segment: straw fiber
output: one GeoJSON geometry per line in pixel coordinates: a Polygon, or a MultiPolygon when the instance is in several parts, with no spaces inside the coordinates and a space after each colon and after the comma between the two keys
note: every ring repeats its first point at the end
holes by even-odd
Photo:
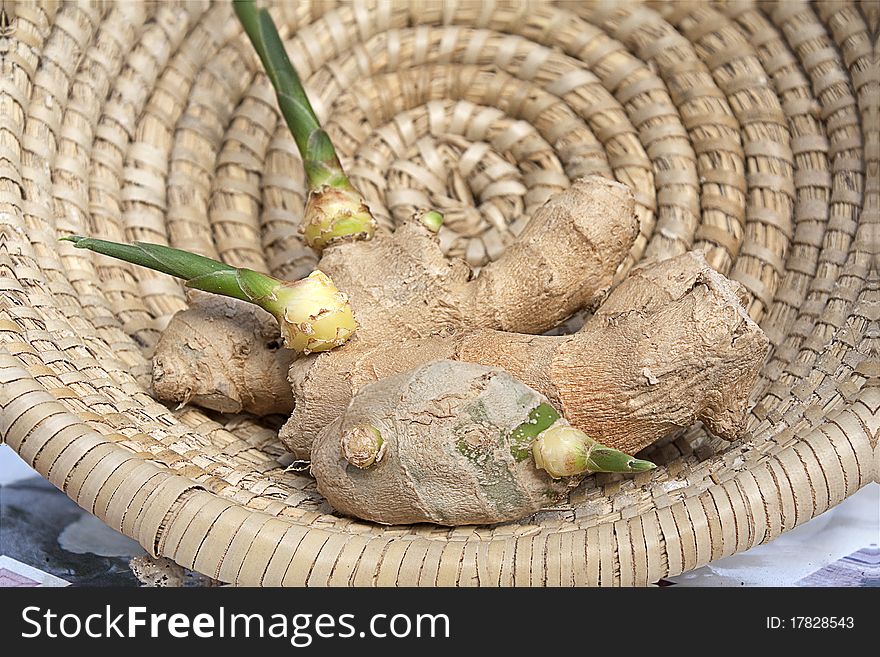
{"type": "Polygon", "coordinates": [[[292,57],[349,173],[387,230],[424,205],[444,211],[443,249],[477,268],[499,256],[538,206],[579,176],[598,173],[632,187],[642,231],[619,275],[639,261],[702,248],[715,268],[745,285],[749,312],[770,337],[772,349],[753,394],[746,437],[728,444],[697,426],[665,439],[645,453],[662,467],[631,477],[595,475],[574,491],[568,503],[515,523],[484,527],[385,527],[336,516],[277,441],[277,424],[245,416],[227,417],[162,405],[149,395],[151,349],[174,313],[188,306],[180,281],[77,249],[57,237],[75,233],[168,244],[288,278],[306,275],[316,260],[297,234],[304,201],[303,171],[294,143],[278,115],[272,90],[227,3],[6,2],[0,44],[0,438],[80,505],[158,554],[225,582],[252,585],[644,585],[766,541],[837,504],[876,477],[880,428],[880,273],[880,142],[878,12],[866,2],[532,2],[367,0],[353,4],[303,0],[271,8],[292,57]]]}

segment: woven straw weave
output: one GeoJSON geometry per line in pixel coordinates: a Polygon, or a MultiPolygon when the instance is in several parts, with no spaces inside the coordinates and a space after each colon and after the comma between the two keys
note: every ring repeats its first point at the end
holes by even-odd
{"type": "Polygon", "coordinates": [[[518,522],[486,527],[383,527],[333,515],[306,474],[284,468],[292,462],[277,440],[277,425],[163,406],[149,395],[149,356],[165,324],[188,303],[179,281],[79,250],[56,238],[72,233],[165,243],[292,279],[308,272],[316,260],[297,235],[304,197],[302,167],[292,140],[277,114],[271,88],[227,3],[10,3],[0,45],[0,438],[83,507],[140,542],[149,551],[226,582],[253,585],[643,585],[764,542],[824,511],[876,478],[880,404],[878,252],[880,213],[877,8],[866,2],[522,3],[458,0],[366,1],[350,5],[301,0],[272,8],[291,54],[352,178],[386,228],[426,205],[445,212],[442,246],[476,268],[497,257],[541,203],[582,174],[619,179],[634,190],[642,232],[620,274],[641,259],[703,248],[713,266],[742,283],[750,293],[749,311],[767,332],[773,347],[753,396],[746,439],[731,444],[715,439],[698,426],[662,441],[646,453],[662,467],[633,477],[595,475],[573,493],[569,503],[518,522]]]}

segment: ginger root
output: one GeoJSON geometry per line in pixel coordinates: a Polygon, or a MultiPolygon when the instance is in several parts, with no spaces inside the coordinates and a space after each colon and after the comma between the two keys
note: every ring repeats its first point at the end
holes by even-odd
{"type": "Polygon", "coordinates": [[[637,269],[615,289],[596,313],[574,335],[540,336],[489,330],[477,330],[398,343],[366,344],[357,339],[333,352],[294,360],[289,371],[297,406],[279,436],[296,456],[308,459],[312,442],[320,430],[342,414],[354,394],[366,384],[436,360],[459,360],[500,368],[547,397],[572,424],[603,444],[633,454],[671,431],[702,420],[715,435],[732,440],[740,434],[749,396],[768,350],[768,339],[740,305],[741,288],[711,268],[700,254],[690,253],[637,269]]]}
{"type": "Polygon", "coordinates": [[[343,413],[320,432],[311,452],[311,469],[321,493],[338,512],[385,524],[429,522],[445,525],[488,524],[516,520],[562,500],[590,471],[638,472],[655,466],[594,442],[561,419],[544,397],[502,370],[462,362],[437,361],[365,386],[353,398],[343,413]]]}
{"type": "MultiPolygon", "coordinates": [[[[318,265],[349,298],[359,327],[352,346],[357,352],[383,345],[396,349],[406,340],[483,328],[541,334],[583,307],[595,305],[607,293],[615,272],[638,234],[632,194],[624,185],[597,177],[576,180],[572,187],[553,197],[535,213],[522,233],[497,260],[483,268],[475,279],[464,261],[448,259],[442,252],[435,233],[417,220],[402,224],[393,234],[381,234],[369,241],[344,241],[328,245],[318,265]]],[[[235,408],[259,414],[291,413],[294,396],[280,392],[289,385],[277,368],[256,372],[243,360],[234,358],[211,365],[213,354],[195,352],[186,345],[195,341],[211,345],[212,352],[230,354],[233,340],[254,359],[277,358],[277,351],[266,349],[267,341],[258,334],[248,341],[236,327],[253,322],[254,311],[242,304],[224,306],[222,316],[184,311],[173,317],[154,355],[153,389],[160,399],[180,403],[190,400],[216,410],[235,408]],[[211,382],[202,381],[206,367],[211,370],[211,382]]]]}
{"type": "Polygon", "coordinates": [[[271,314],[247,302],[193,290],[189,295],[191,307],[176,314],[158,342],[153,360],[152,381],[154,393],[161,399],[173,399],[182,404],[191,403],[224,413],[239,413],[245,408],[259,415],[269,415],[294,406],[292,391],[287,379],[287,373],[296,353],[283,347],[278,323],[271,314]],[[218,334],[224,337],[219,340],[214,338],[218,334]]]}
{"type": "MultiPolygon", "coordinates": [[[[734,439],[742,427],[749,395],[767,352],[768,340],[743,309],[740,290],[693,253],[640,269],[624,281],[575,335],[539,336],[582,308],[601,302],[638,233],[632,194],[624,185],[599,178],[581,179],[541,207],[511,246],[475,278],[464,262],[444,258],[436,234],[438,216],[427,214],[371,241],[375,224],[366,204],[346,176],[327,133],[321,127],[268,12],[245,0],[234,7],[275,89],[279,105],[302,155],[309,191],[303,226],[306,242],[323,253],[318,268],[342,289],[334,310],[312,295],[308,311],[294,315],[260,304],[279,318],[284,344],[305,351],[287,369],[293,398],[281,392],[284,359],[266,368],[267,352],[277,357],[258,314],[231,304],[207,305],[174,316],[154,356],[154,391],[167,401],[197,401],[212,408],[270,413],[294,410],[279,437],[297,457],[310,458],[320,491],[339,511],[383,523],[432,522],[443,524],[492,523],[522,517],[557,499],[587,471],[606,468],[640,469],[639,461],[628,456],[675,429],[702,420],[716,435],[734,439]],[[335,312],[342,333],[332,333],[322,319],[335,312]],[[558,409],[570,422],[542,425],[558,409]]],[[[259,303],[277,297],[278,285],[250,285],[251,271],[226,269],[187,281],[190,286],[214,292],[214,277],[239,285],[231,296],[259,303]]]]}
{"type": "MultiPolygon", "coordinates": [[[[224,368],[205,364],[205,356],[172,339],[162,340],[155,354],[154,387],[161,398],[179,402],[192,398],[217,408],[237,408],[265,413],[294,411],[279,436],[296,457],[307,459],[318,432],[339,416],[362,386],[436,360],[459,360],[501,368],[548,398],[574,426],[610,446],[633,454],[669,432],[701,419],[714,434],[731,440],[739,434],[750,393],[767,352],[768,340],[741,306],[742,288],[714,271],[699,254],[687,254],[636,269],[608,297],[577,334],[557,336],[538,336],[583,306],[600,301],[636,235],[632,196],[626,187],[603,179],[583,179],[545,204],[506,252],[472,279],[464,263],[444,258],[434,233],[416,220],[404,224],[394,234],[378,236],[370,242],[349,241],[327,247],[319,265],[348,295],[360,328],[354,338],[337,350],[293,359],[288,372],[293,398],[280,392],[287,384],[277,367],[255,373],[243,359],[226,359],[224,368]],[[204,376],[206,366],[211,370],[211,391],[201,382],[197,398],[191,381],[204,376]]],[[[181,312],[168,326],[169,335],[179,321],[188,321],[182,332],[191,342],[198,337],[218,353],[229,339],[213,316],[200,316],[203,326],[181,312]]],[[[252,359],[266,351],[266,340],[255,336],[247,346],[252,359]]],[[[244,323],[234,311],[227,322],[244,323]]]]}

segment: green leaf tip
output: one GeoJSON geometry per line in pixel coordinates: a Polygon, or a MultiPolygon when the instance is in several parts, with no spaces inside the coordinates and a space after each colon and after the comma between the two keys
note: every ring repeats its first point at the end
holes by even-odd
{"type": "Polygon", "coordinates": [[[648,471],[657,468],[655,464],[649,461],[637,459],[619,450],[598,444],[588,452],[586,466],[589,471],[596,472],[610,472],[627,473],[648,471]]]}
{"type": "Polygon", "coordinates": [[[234,0],[233,5],[236,14],[263,66],[265,72],[275,91],[279,108],[297,145],[311,190],[324,184],[339,187],[350,186],[331,141],[322,128],[297,71],[290,60],[272,17],[267,8],[258,9],[252,0],[234,0]]]}
{"type": "Polygon", "coordinates": [[[657,465],[650,461],[638,459],[632,459],[628,464],[629,471],[634,472],[650,471],[651,470],[656,469],[657,465]]]}
{"type": "Polygon", "coordinates": [[[62,239],[73,242],[75,247],[88,249],[95,252],[183,279],[188,280],[219,271],[235,271],[234,267],[207,257],[163,245],[144,242],[136,242],[129,244],[115,242],[96,238],[79,236],[72,236],[62,239]]]}

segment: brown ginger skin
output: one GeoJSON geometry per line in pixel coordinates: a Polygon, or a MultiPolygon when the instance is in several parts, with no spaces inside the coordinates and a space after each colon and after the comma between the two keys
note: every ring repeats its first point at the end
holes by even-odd
{"type": "Polygon", "coordinates": [[[153,392],[161,399],[171,400],[182,404],[191,402],[200,406],[226,413],[237,413],[245,409],[261,415],[278,413],[279,409],[290,408],[293,402],[291,389],[286,377],[294,353],[282,347],[278,325],[274,317],[257,306],[230,298],[193,290],[189,293],[191,302],[189,309],[177,313],[164,332],[157,346],[153,361],[153,392]]]}
{"type": "Polygon", "coordinates": [[[298,457],[307,458],[317,433],[341,414],[355,393],[364,385],[435,360],[460,360],[501,368],[544,395],[575,426],[603,444],[633,454],[669,432],[702,420],[713,433],[729,440],[740,435],[748,399],[767,352],[768,339],[741,307],[740,288],[712,269],[699,254],[689,253],[657,264],[642,266],[620,284],[578,334],[558,336],[539,336],[488,330],[469,331],[447,336],[370,346],[354,343],[332,353],[294,361],[289,372],[298,404],[279,436],[298,457]]]}
{"type": "Polygon", "coordinates": [[[550,329],[581,308],[595,306],[607,292],[617,268],[634,241],[638,231],[632,194],[623,184],[596,177],[577,180],[572,187],[548,200],[533,216],[526,227],[498,260],[483,267],[478,276],[472,279],[470,268],[462,261],[444,256],[434,235],[414,220],[402,224],[393,235],[381,236],[369,242],[349,241],[327,250],[318,265],[351,300],[360,326],[357,336],[361,342],[427,337],[448,330],[487,328],[525,333],[540,333],[550,329]]]}
{"type": "Polygon", "coordinates": [[[444,525],[489,524],[519,519],[557,502],[584,477],[580,476],[555,479],[536,466],[527,444],[523,453],[513,450],[512,431],[527,421],[531,410],[548,400],[502,370],[461,362],[437,361],[362,387],[342,414],[322,430],[311,452],[311,471],[317,481],[318,490],[337,512],[384,524],[404,524],[428,522],[444,525]],[[373,460],[364,458],[368,448],[380,456],[373,460]],[[369,439],[381,436],[381,447],[369,439]]]}
{"type": "MultiPolygon", "coordinates": [[[[445,257],[434,234],[416,221],[404,223],[393,234],[382,234],[369,241],[347,241],[327,247],[318,265],[349,298],[359,325],[355,338],[341,349],[349,353],[445,333],[485,328],[541,334],[584,306],[594,306],[610,288],[616,268],[628,252],[638,232],[632,194],[625,185],[594,176],[575,181],[572,187],[553,197],[535,213],[524,230],[498,260],[484,267],[475,279],[465,262],[445,257]]],[[[258,370],[246,360],[234,357],[236,350],[246,351],[255,364],[291,357],[268,348],[264,330],[249,337],[240,327],[252,327],[263,312],[233,301],[221,307],[221,313],[183,311],[173,317],[154,356],[154,390],[161,399],[181,403],[189,401],[217,410],[244,410],[257,414],[290,413],[294,403],[285,369],[274,366],[258,370]]]]}

